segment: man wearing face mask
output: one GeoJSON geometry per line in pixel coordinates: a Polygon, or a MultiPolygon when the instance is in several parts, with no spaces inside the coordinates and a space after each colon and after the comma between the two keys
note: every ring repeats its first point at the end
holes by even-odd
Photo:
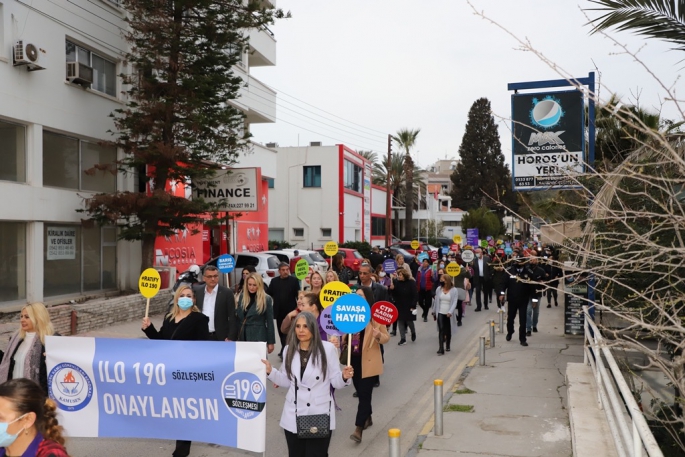
{"type": "Polygon", "coordinates": [[[505,292],[508,303],[508,308],[507,331],[506,340],[510,341],[514,332],[514,322],[518,312],[519,318],[519,341],[522,346],[528,346],[526,339],[526,316],[528,304],[530,298],[533,290],[529,282],[532,278],[532,272],[525,266],[526,261],[524,257],[519,256],[515,258],[515,263],[506,270],[508,276],[501,290],[497,292],[499,300],[503,302],[505,292]]]}
{"type": "Polygon", "coordinates": [[[475,253],[477,258],[473,262],[474,275],[473,280],[474,290],[473,292],[476,297],[476,307],[475,311],[481,311],[481,292],[483,296],[484,309],[488,311],[492,290],[491,273],[490,264],[491,260],[489,256],[483,254],[482,248],[476,248],[475,253]]]}

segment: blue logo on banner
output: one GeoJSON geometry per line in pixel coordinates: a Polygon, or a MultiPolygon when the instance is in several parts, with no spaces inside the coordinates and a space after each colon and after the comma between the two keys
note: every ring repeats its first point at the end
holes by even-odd
{"type": "Polygon", "coordinates": [[[346,294],[337,299],[333,305],[332,316],[332,322],[338,330],[344,333],[357,333],[364,329],[370,321],[371,314],[369,305],[364,298],[356,294],[346,294]]]}
{"type": "Polygon", "coordinates": [[[397,263],[392,259],[386,259],[383,263],[383,269],[387,274],[391,274],[396,272],[397,268],[397,263]]]}
{"type": "Polygon", "coordinates": [[[533,108],[531,109],[530,116],[532,122],[538,126],[547,129],[552,127],[559,123],[564,114],[563,110],[558,101],[551,96],[548,96],[540,100],[533,98],[533,108]]]}
{"type": "Polygon", "coordinates": [[[59,408],[65,411],[77,411],[82,409],[90,403],[93,393],[93,385],[88,375],[79,367],[70,363],[62,363],[55,366],[51,371],[48,377],[49,396],[55,400],[59,408]]]}
{"type": "Polygon", "coordinates": [[[229,411],[236,417],[240,419],[254,419],[263,411],[266,401],[266,389],[257,376],[252,373],[246,372],[236,372],[228,376],[224,381],[222,385],[222,393],[229,411]]]}
{"type": "Polygon", "coordinates": [[[429,255],[425,252],[421,252],[417,257],[419,261],[423,261],[425,259],[429,259],[429,255]]]}
{"type": "Polygon", "coordinates": [[[235,267],[235,258],[228,254],[224,254],[217,258],[217,267],[221,273],[229,273],[233,271],[235,267]]]}

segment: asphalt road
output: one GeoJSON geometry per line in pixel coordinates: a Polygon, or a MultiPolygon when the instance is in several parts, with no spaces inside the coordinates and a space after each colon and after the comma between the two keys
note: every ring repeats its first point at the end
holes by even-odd
{"type": "MultiPolygon", "coordinates": [[[[348,436],[353,432],[357,401],[352,395],[354,390],[352,385],[335,393],[341,409],[336,416],[337,427],[333,434],[329,452],[331,456],[352,456],[387,455],[388,451],[387,431],[391,428],[398,428],[402,431],[401,442],[402,456],[406,454],[433,412],[433,379],[444,379],[446,389],[450,388],[464,364],[476,354],[478,337],[486,333],[486,319],[497,319],[496,311],[472,312],[475,305],[467,308],[463,326],[459,327],[452,341],[452,351],[444,356],[437,356],[437,327],[430,317],[428,322],[416,321],[417,341],[401,347],[397,346],[400,336],[393,337],[385,347],[385,364],[380,387],[374,390],[373,401],[373,426],[364,431],[362,443],[354,443],[348,436]]],[[[71,457],[111,456],[118,455],[153,457],[170,456],[174,448],[174,442],[162,440],[124,439],[103,439],[69,438],[67,445],[71,457]]],[[[266,457],[281,457],[287,455],[285,439],[279,422],[286,389],[274,387],[268,382],[266,457]]],[[[262,455],[214,445],[201,443],[193,443],[190,457],[241,456],[262,455]]],[[[139,323],[135,322],[88,333],[84,336],[121,337],[140,337],[139,323]]],[[[271,362],[278,366],[277,348],[270,357],[271,362]]],[[[161,322],[161,316],[153,317],[153,322],[161,322]]]]}

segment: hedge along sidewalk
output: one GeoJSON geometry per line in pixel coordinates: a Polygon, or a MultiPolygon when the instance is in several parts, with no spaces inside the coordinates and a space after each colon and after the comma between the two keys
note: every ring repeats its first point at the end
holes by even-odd
{"type": "MultiPolygon", "coordinates": [[[[51,320],[56,332],[64,336],[71,336],[71,328],[72,312],[76,313],[77,334],[82,334],[118,324],[140,320],[143,318],[146,304],[146,299],[138,293],[129,295],[110,298],[100,298],[81,303],[57,305],[48,308],[51,320]]],[[[19,312],[3,315],[3,323],[0,323],[0,351],[5,349],[12,334],[19,329],[19,312]]],[[[171,289],[161,291],[150,300],[150,316],[166,312],[168,303],[172,296],[171,289]]]]}

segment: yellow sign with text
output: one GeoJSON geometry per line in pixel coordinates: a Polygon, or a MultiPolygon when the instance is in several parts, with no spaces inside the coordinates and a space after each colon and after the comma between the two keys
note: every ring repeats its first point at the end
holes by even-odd
{"type": "Polygon", "coordinates": [[[462,241],[462,237],[459,235],[454,235],[453,238],[453,242],[457,244],[460,244],[462,241]]]}
{"type": "Polygon", "coordinates": [[[148,268],[143,272],[139,278],[139,289],[141,294],[146,298],[151,298],[155,296],[159,291],[161,287],[161,279],[159,273],[156,269],[152,268],[148,268]]]}
{"type": "Polygon", "coordinates": [[[327,242],[324,246],[324,253],[330,257],[334,256],[338,251],[339,250],[337,242],[333,241],[329,241],[331,242],[327,242]]]}
{"type": "Polygon", "coordinates": [[[326,308],[330,306],[340,297],[346,294],[352,293],[349,286],[340,281],[333,281],[326,284],[322,289],[320,293],[320,301],[323,307],[326,308]]]}
{"type": "Polygon", "coordinates": [[[458,263],[454,262],[450,262],[445,268],[445,272],[449,275],[453,277],[455,277],[459,275],[461,271],[461,267],[458,263]]]}
{"type": "Polygon", "coordinates": [[[413,240],[411,243],[411,247],[414,251],[415,250],[419,249],[420,245],[419,241],[417,240],[413,240]]]}

